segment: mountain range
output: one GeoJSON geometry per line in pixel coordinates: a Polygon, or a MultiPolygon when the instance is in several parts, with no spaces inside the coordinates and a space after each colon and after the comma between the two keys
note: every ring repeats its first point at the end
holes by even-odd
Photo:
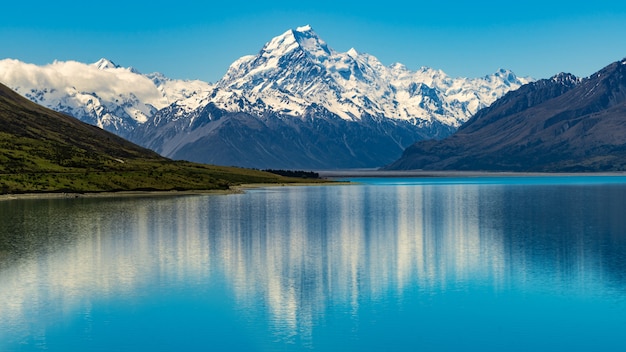
{"type": "Polygon", "coordinates": [[[626,171],[626,59],[609,65],[591,76],[581,79],[569,74],[560,74],[551,78],[533,82],[507,94],[487,108],[480,110],[454,134],[445,139],[418,142],[406,149],[401,158],[385,168],[390,169],[524,171],[574,172],[583,171],[626,171]]]}
{"type": "Polygon", "coordinates": [[[13,59],[0,60],[0,81],[20,94],[34,102],[59,112],[63,112],[80,120],[127,138],[130,131],[144,123],[159,110],[177,101],[184,101],[188,104],[193,104],[194,97],[210,91],[211,85],[205,82],[176,80],[169,79],[158,73],[143,75],[132,67],[124,68],[104,58],[93,64],[85,64],[73,61],[57,62],[43,66],[24,63],[13,59]]]}
{"type": "Polygon", "coordinates": [[[480,78],[451,78],[442,71],[424,67],[414,72],[399,64],[385,66],[373,56],[351,49],[344,53],[333,50],[308,25],[288,31],[270,40],[257,54],[243,57],[233,63],[222,79],[214,84],[198,81],[172,80],[159,73],[143,74],[132,68],[121,67],[106,58],[89,65],[71,61],[38,66],[8,59],[0,61],[0,81],[33,101],[112,132],[168,157],[206,163],[261,168],[336,168],[377,167],[391,163],[398,158],[406,147],[419,140],[446,138],[480,109],[488,106],[506,93],[532,81],[505,70],[480,78]]]}

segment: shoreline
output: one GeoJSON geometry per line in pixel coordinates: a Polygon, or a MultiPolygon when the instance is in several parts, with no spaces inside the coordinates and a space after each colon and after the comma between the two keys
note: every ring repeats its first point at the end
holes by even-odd
{"type": "Polygon", "coordinates": [[[626,176],[626,171],[598,172],[524,172],[498,171],[437,171],[415,170],[389,170],[367,169],[349,169],[347,170],[318,170],[320,177],[329,178],[365,178],[369,177],[392,178],[398,177],[429,178],[473,177],[553,177],[576,176],[626,176]]]}
{"type": "Polygon", "coordinates": [[[578,176],[589,177],[616,176],[626,176],[626,171],[604,172],[586,172],[578,173],[574,172],[564,173],[536,172],[501,172],[479,171],[435,171],[413,170],[385,171],[374,169],[355,169],[351,170],[316,170],[325,181],[317,182],[270,183],[257,183],[236,185],[224,190],[144,191],[113,191],[76,193],[68,192],[52,192],[9,194],[0,194],[0,202],[5,201],[28,199],[62,199],[95,198],[141,197],[176,196],[242,194],[248,189],[301,186],[309,186],[348,185],[357,184],[353,182],[336,180],[343,178],[395,178],[399,177],[412,178],[444,178],[465,177],[469,178],[478,177],[574,177],[578,176]]]}
{"type": "Polygon", "coordinates": [[[89,198],[144,197],[175,196],[212,195],[219,195],[240,194],[245,193],[245,190],[250,189],[272,187],[301,186],[313,186],[351,184],[348,182],[339,182],[329,181],[327,182],[280,183],[271,183],[265,184],[261,183],[236,185],[224,190],[210,190],[158,191],[121,191],[113,192],[109,191],[101,192],[87,192],[83,193],[77,192],[51,192],[31,193],[9,194],[0,194],[0,201],[6,201],[28,199],[68,199],[89,198]]]}
{"type": "Polygon", "coordinates": [[[122,197],[173,196],[204,195],[211,195],[230,194],[241,193],[237,190],[231,189],[225,190],[197,190],[175,191],[126,191],[112,192],[108,191],[104,192],[93,192],[81,193],[61,192],[57,193],[53,192],[31,193],[11,194],[4,194],[0,195],[0,201],[5,201],[25,199],[66,199],[89,198],[107,198],[122,197]]]}

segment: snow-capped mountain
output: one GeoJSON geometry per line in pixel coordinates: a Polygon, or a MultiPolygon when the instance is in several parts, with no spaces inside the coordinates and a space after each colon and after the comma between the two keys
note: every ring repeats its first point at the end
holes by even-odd
{"type": "Polygon", "coordinates": [[[548,79],[535,81],[505,95],[487,108],[481,110],[452,135],[444,139],[417,142],[405,150],[403,156],[386,168],[391,169],[460,170],[535,172],[589,172],[626,171],[626,126],[624,122],[626,114],[626,58],[609,65],[588,77],[580,78],[563,72],[548,79]]]}
{"type": "Polygon", "coordinates": [[[393,161],[412,141],[445,137],[450,134],[479,109],[488,105],[507,92],[527,83],[529,78],[518,78],[511,71],[501,70],[492,75],[477,79],[451,78],[441,71],[428,68],[412,71],[400,64],[385,66],[373,56],[352,49],[345,53],[335,52],[308,25],[286,32],[267,43],[257,55],[245,56],[234,62],[209,96],[193,111],[184,111],[175,104],[159,112],[130,136],[133,140],[170,157],[212,163],[264,168],[320,168],[377,167],[393,161]]]}
{"type": "Polygon", "coordinates": [[[131,68],[121,67],[106,59],[87,65],[71,61],[59,62],[40,67],[11,60],[0,60],[0,81],[36,102],[119,134],[169,157],[211,163],[264,168],[314,168],[369,167],[383,166],[399,157],[403,149],[417,140],[447,137],[481,108],[488,106],[499,97],[529,81],[505,70],[480,78],[451,78],[442,71],[424,67],[413,72],[401,64],[386,66],[373,56],[351,49],[343,54],[332,49],[308,25],[284,33],[268,42],[256,55],[244,56],[232,64],[223,78],[214,85],[205,82],[172,80],[158,73],[144,75],[131,68]]]}
{"type": "Polygon", "coordinates": [[[58,111],[66,113],[83,121],[100,127],[125,137],[136,127],[144,123],[158,111],[175,101],[186,100],[188,110],[196,108],[193,104],[195,96],[205,95],[212,85],[199,81],[191,81],[171,80],[158,73],[143,75],[132,67],[124,68],[107,59],[103,58],[95,63],[87,64],[71,61],[64,62],[58,61],[43,67],[10,59],[0,60],[0,81],[24,96],[35,102],[58,111]]]}
{"type": "Polygon", "coordinates": [[[373,56],[351,49],[344,54],[331,49],[308,25],[286,32],[267,43],[256,56],[244,56],[232,64],[225,76],[217,83],[217,87],[240,94],[251,102],[262,102],[274,111],[300,117],[312,103],[326,107],[329,111],[346,120],[359,120],[365,115],[411,121],[415,123],[437,121],[456,128],[481,108],[487,106],[508,91],[529,82],[528,78],[519,78],[509,71],[501,70],[487,77],[473,79],[448,77],[444,72],[424,67],[417,71],[411,71],[401,64],[386,66],[373,56]]]}

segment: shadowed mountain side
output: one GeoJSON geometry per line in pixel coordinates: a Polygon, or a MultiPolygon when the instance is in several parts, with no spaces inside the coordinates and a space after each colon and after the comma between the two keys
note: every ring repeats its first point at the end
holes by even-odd
{"type": "Polygon", "coordinates": [[[160,156],[154,152],[136,145],[99,128],[82,122],[72,117],[44,108],[22,97],[0,83],[0,194],[36,192],[86,192],[148,190],[195,190],[226,189],[232,184],[289,182],[291,179],[260,171],[195,164],[187,162],[176,162],[160,156]]]}
{"type": "Polygon", "coordinates": [[[581,80],[566,74],[528,84],[516,91],[510,92],[491,106],[480,111],[453,135],[443,140],[419,142],[406,149],[402,157],[385,168],[390,169],[525,171],[563,172],[568,171],[613,171],[626,170],[626,60],[614,63],[588,78],[581,80]]]}
{"type": "Polygon", "coordinates": [[[173,120],[157,128],[152,124],[159,120],[153,120],[138,128],[131,136],[132,140],[164,155],[168,155],[175,159],[206,163],[257,168],[286,168],[331,169],[341,165],[350,168],[376,167],[387,164],[400,156],[404,147],[416,140],[424,139],[429,135],[437,135],[437,131],[445,131],[446,135],[452,132],[452,128],[435,122],[429,128],[417,129],[408,121],[385,119],[376,120],[367,116],[357,122],[344,120],[316,105],[309,108],[303,117],[273,115],[257,117],[247,113],[227,112],[209,104],[193,121],[191,126],[188,119],[173,120]]]}

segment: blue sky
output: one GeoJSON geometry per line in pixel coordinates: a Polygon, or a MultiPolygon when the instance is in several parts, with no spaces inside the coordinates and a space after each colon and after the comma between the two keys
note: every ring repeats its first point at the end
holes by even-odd
{"type": "Polygon", "coordinates": [[[521,2],[489,1],[439,1],[377,2],[320,1],[225,2],[157,1],[148,2],[14,1],[2,5],[0,16],[0,59],[11,58],[37,64],[45,64],[57,60],[73,60],[92,63],[104,56],[123,66],[132,66],[144,73],[159,71],[172,78],[197,79],[214,82],[224,74],[231,62],[244,55],[257,53],[266,42],[289,29],[308,24],[335,50],[347,52],[351,47],[378,57],[386,66],[398,61],[415,70],[422,66],[441,69],[452,76],[476,77],[492,73],[501,68],[511,69],[518,75],[546,78],[562,71],[586,77],[608,64],[626,57],[626,1],[579,1],[559,2],[529,0],[521,2]]]}

